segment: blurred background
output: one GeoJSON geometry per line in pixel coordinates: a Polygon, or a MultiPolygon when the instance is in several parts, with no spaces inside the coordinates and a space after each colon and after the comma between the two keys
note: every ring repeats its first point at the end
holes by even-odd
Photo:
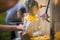
{"type": "MultiPolygon", "coordinates": [[[[8,32],[0,32],[0,40],[10,40],[10,33],[8,32]]],[[[5,18],[6,14],[4,11],[1,15],[0,13],[0,24],[7,24],[5,22],[5,18]]]]}

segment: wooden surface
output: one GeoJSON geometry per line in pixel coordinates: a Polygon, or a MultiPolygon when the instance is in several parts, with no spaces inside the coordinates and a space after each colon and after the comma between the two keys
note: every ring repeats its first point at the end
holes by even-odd
{"type": "Polygon", "coordinates": [[[0,13],[6,11],[8,9],[9,9],[15,5],[18,1],[19,0],[0,0],[0,13]]]}
{"type": "Polygon", "coordinates": [[[56,23],[54,24],[55,30],[54,28],[55,32],[59,32],[60,30],[60,0],[54,0],[53,5],[53,10],[52,8],[53,12],[53,15],[52,13],[53,17],[53,21],[56,23]]]}

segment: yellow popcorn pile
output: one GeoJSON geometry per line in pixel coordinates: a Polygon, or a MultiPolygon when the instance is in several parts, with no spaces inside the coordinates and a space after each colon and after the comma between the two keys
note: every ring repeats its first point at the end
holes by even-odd
{"type": "Polygon", "coordinates": [[[30,39],[32,40],[50,40],[50,37],[48,36],[41,36],[39,37],[34,37],[30,39]]]}
{"type": "Polygon", "coordinates": [[[37,16],[29,15],[28,13],[27,18],[27,20],[31,22],[38,22],[37,18],[35,17],[37,16]]]}

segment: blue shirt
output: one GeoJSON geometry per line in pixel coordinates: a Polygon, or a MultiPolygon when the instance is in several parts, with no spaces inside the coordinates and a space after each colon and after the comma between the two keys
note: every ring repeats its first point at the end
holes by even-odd
{"type": "MultiPolygon", "coordinates": [[[[6,14],[7,13],[6,19],[5,20],[7,24],[16,24],[16,22],[11,22],[10,17],[13,16],[13,19],[16,15],[17,11],[21,9],[23,6],[24,8],[24,5],[19,3],[18,2],[15,6],[8,10],[7,10],[6,14]]],[[[19,21],[18,23],[20,23],[19,21]]]]}

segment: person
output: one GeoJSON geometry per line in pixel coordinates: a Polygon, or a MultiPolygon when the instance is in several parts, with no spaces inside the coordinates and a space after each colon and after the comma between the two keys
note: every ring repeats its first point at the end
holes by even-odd
{"type": "MultiPolygon", "coordinates": [[[[15,6],[8,10],[7,10],[6,14],[7,13],[6,19],[6,23],[9,25],[15,25],[24,24],[22,23],[24,18],[22,17],[24,17],[24,13],[26,13],[26,11],[24,5],[21,3],[17,3],[15,6]]],[[[15,33],[17,32],[13,31],[11,33],[11,38],[12,40],[17,38],[15,37],[19,37],[15,35],[19,35],[15,33]]]]}
{"type": "MultiPolygon", "coordinates": [[[[0,32],[3,32],[3,31],[14,31],[14,30],[17,30],[20,31],[20,30],[24,30],[24,26],[23,25],[18,25],[18,26],[17,25],[2,25],[0,24],[0,32]],[[12,27],[11,27],[12,26],[12,27]]],[[[0,9],[0,14],[2,14],[2,12],[6,11],[6,10],[10,9],[12,7],[18,2],[18,0],[15,0],[14,1],[12,0],[12,1],[8,1],[8,2],[7,1],[5,2],[5,0],[2,1],[2,0],[1,1],[0,4],[2,4],[3,3],[3,5],[0,5],[0,7],[1,9],[0,9]],[[8,3],[10,6],[8,6],[8,3]],[[5,4],[7,5],[5,6],[5,4]],[[13,4],[10,4],[13,3],[13,4]],[[7,3],[7,4],[6,3],[7,3]],[[5,7],[4,7],[5,6],[5,7]],[[6,8],[5,7],[6,7],[6,8]],[[4,8],[5,8],[5,9],[4,8]]]]}
{"type": "Polygon", "coordinates": [[[30,38],[32,38],[34,36],[43,35],[41,30],[40,29],[40,20],[38,16],[35,15],[37,15],[39,10],[38,3],[37,1],[33,0],[29,1],[27,1],[27,5],[26,5],[28,12],[27,16],[24,17],[24,26],[26,27],[24,32],[22,34],[21,40],[30,40],[30,38]],[[40,34],[38,34],[39,31],[40,34]]]}

